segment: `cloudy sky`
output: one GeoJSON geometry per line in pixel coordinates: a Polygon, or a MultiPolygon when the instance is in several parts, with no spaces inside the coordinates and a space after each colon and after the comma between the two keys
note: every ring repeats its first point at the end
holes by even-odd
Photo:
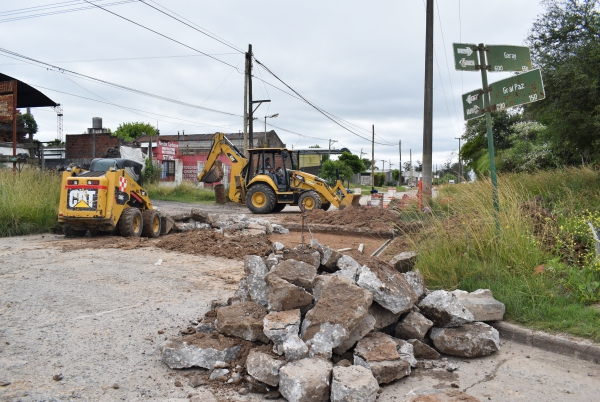
{"type": "MultiPolygon", "coordinates": [[[[337,141],[332,147],[371,154],[371,124],[376,128],[375,158],[381,168],[383,159],[398,167],[398,141],[402,140],[402,160],[407,162],[411,148],[414,162],[422,157],[425,15],[424,0],[355,0],[251,1],[145,0],[93,0],[97,4],[133,22],[90,5],[83,0],[24,0],[2,3],[0,10],[0,48],[84,75],[186,103],[232,114],[218,113],[166,101],[117,88],[0,53],[0,72],[35,86],[64,107],[64,134],[83,133],[91,124],[92,117],[102,117],[104,126],[114,130],[121,122],[140,121],[160,126],[161,134],[235,132],[242,130],[244,68],[243,52],[252,43],[255,58],[295,90],[322,109],[344,120],[343,124],[353,132],[340,127],[307,104],[282,91],[291,91],[263,68],[254,65],[254,99],[272,99],[271,103],[258,108],[255,131],[262,130],[264,116],[279,113],[279,118],[268,120],[288,147],[303,148],[316,144],[327,149],[329,139],[337,141]],[[197,31],[148,6],[184,17],[197,31]],[[136,22],[183,44],[175,42],[134,24],[136,22]]],[[[480,74],[453,70],[452,42],[522,45],[533,22],[543,10],[537,0],[438,0],[435,9],[435,26],[433,163],[441,164],[452,158],[457,161],[458,140],[464,128],[460,95],[481,86],[480,74]]],[[[50,109],[33,109],[40,128],[37,138],[44,142],[56,138],[56,114],[50,109]]],[[[490,83],[509,76],[504,72],[489,74],[490,83]]]]}

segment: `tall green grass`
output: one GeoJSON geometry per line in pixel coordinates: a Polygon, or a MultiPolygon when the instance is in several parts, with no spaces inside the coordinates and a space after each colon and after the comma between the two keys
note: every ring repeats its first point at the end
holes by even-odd
{"type": "Polygon", "coordinates": [[[154,183],[149,184],[144,187],[148,193],[151,200],[178,201],[192,203],[215,202],[216,198],[213,189],[204,189],[196,187],[194,184],[184,181],[179,186],[167,186],[154,183]]]}
{"type": "Polygon", "coordinates": [[[43,172],[36,169],[25,169],[14,176],[12,170],[0,168],[0,237],[12,236],[46,232],[57,226],[57,211],[60,195],[61,176],[57,173],[43,172]]]}
{"type": "Polygon", "coordinates": [[[495,297],[506,304],[506,319],[535,328],[565,332],[600,340],[600,313],[589,305],[600,300],[600,263],[596,261],[591,232],[582,227],[583,216],[590,216],[590,209],[600,210],[600,175],[595,170],[570,168],[562,170],[541,172],[534,174],[504,175],[499,178],[500,212],[497,216],[501,231],[496,231],[495,221],[496,217],[492,202],[492,187],[489,181],[442,187],[438,198],[431,203],[432,214],[424,215],[414,210],[405,212],[405,219],[412,220],[419,213],[419,219],[426,221],[425,230],[420,233],[407,234],[418,252],[417,268],[423,273],[430,288],[459,289],[471,291],[481,288],[490,288],[495,297]]]}

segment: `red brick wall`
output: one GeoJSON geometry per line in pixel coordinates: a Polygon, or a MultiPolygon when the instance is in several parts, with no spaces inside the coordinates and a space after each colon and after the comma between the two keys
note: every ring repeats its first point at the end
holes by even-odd
{"type": "Polygon", "coordinates": [[[92,153],[92,144],[93,134],[66,135],[66,157],[68,160],[73,159],[93,159],[94,157],[102,157],[108,148],[118,146],[119,142],[118,138],[108,133],[101,134],[95,134],[95,156],[92,153]]]}

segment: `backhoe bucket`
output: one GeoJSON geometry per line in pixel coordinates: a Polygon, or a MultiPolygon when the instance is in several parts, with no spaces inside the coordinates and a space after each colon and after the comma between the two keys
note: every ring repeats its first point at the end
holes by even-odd
{"type": "Polygon", "coordinates": [[[218,160],[216,160],[213,167],[208,171],[200,181],[207,183],[213,183],[218,182],[222,180],[224,176],[224,171],[222,165],[222,161],[218,160]]]}
{"type": "Polygon", "coordinates": [[[341,210],[350,205],[355,206],[359,206],[360,202],[361,194],[349,194],[343,198],[340,205],[339,209],[341,210]]]}

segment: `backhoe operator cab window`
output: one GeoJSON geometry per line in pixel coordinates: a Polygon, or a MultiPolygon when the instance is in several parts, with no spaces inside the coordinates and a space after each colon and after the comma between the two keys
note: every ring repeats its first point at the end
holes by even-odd
{"type": "Polygon", "coordinates": [[[143,185],[143,178],[142,171],[143,165],[139,163],[132,160],[119,158],[112,159],[108,158],[97,158],[92,160],[90,167],[90,172],[108,172],[111,168],[115,170],[120,169],[126,170],[129,175],[141,186],[143,185]]]}
{"type": "Polygon", "coordinates": [[[246,182],[250,182],[256,175],[264,174],[270,177],[280,189],[289,188],[289,171],[293,165],[289,153],[284,150],[272,150],[266,149],[264,150],[249,150],[251,162],[247,174],[246,182]]]}

